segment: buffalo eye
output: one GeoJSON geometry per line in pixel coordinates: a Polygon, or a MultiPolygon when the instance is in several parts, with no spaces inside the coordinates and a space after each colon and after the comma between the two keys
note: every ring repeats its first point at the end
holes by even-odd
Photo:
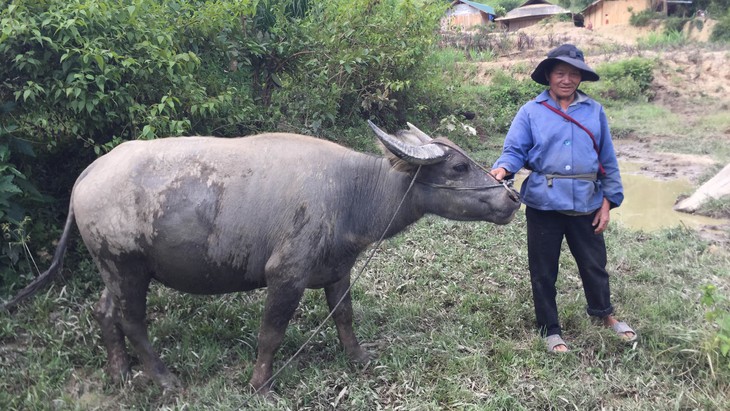
{"type": "Polygon", "coordinates": [[[463,173],[468,171],[469,169],[469,167],[467,163],[459,163],[453,166],[453,170],[459,173],[463,173]]]}

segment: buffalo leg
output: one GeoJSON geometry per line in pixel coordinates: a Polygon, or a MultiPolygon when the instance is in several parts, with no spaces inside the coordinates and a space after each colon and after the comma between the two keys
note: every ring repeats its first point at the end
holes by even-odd
{"type": "Polygon", "coordinates": [[[289,322],[303,295],[304,287],[297,284],[285,283],[268,286],[265,308],[258,338],[258,350],[256,362],[250,382],[251,386],[259,393],[267,394],[271,387],[272,365],[274,356],[282,341],[289,322]]]}
{"type": "Polygon", "coordinates": [[[167,368],[153,349],[149,340],[147,327],[145,323],[147,293],[150,280],[149,277],[139,277],[129,276],[122,279],[121,290],[122,298],[116,297],[115,302],[119,307],[121,315],[121,322],[124,333],[131,343],[138,355],[146,373],[151,377],[165,390],[178,388],[179,384],[176,378],[167,368]]]}
{"type": "Polygon", "coordinates": [[[350,281],[350,276],[346,275],[343,279],[335,283],[325,287],[325,295],[335,323],[340,340],[346,353],[351,360],[355,362],[367,362],[369,359],[369,355],[359,344],[353,329],[353,314],[351,296],[349,291],[350,281]]]}
{"type": "Polygon", "coordinates": [[[115,382],[120,382],[128,376],[130,371],[129,357],[127,352],[123,333],[119,321],[119,311],[107,288],[105,288],[98,303],[95,305],[93,314],[101,329],[102,339],[106,348],[107,354],[107,372],[115,382]]]}

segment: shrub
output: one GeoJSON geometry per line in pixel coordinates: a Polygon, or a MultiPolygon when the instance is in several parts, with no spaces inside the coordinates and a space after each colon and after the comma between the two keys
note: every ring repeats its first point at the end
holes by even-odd
{"type": "Polygon", "coordinates": [[[630,25],[637,27],[644,27],[648,26],[651,21],[662,16],[655,12],[650,9],[646,9],[636,13],[632,12],[629,21],[630,25]]]}
{"type": "MultiPolygon", "coordinates": [[[[29,140],[51,146],[79,138],[85,141],[99,154],[122,140],[137,138],[151,138],[162,135],[180,135],[200,127],[205,119],[218,116],[234,107],[243,112],[252,104],[245,99],[249,96],[221,79],[224,69],[218,69],[215,87],[211,87],[211,73],[208,67],[208,76],[200,76],[203,63],[186,40],[203,37],[202,24],[218,24],[208,19],[203,23],[188,2],[167,2],[163,5],[153,0],[140,0],[127,7],[119,7],[118,2],[111,0],[69,1],[49,0],[39,5],[33,2],[18,1],[3,10],[1,14],[0,58],[9,63],[0,67],[0,77],[5,79],[0,90],[0,99],[18,101],[18,133],[29,140]]],[[[198,50],[219,49],[224,46],[208,47],[214,41],[198,44],[198,50]]],[[[226,17],[228,26],[238,24],[234,14],[226,17]]]]}
{"type": "Polygon", "coordinates": [[[682,17],[670,17],[665,20],[664,25],[664,33],[670,35],[676,32],[682,32],[686,24],[691,19],[682,17]]]}
{"type": "Polygon", "coordinates": [[[730,315],[728,311],[729,306],[727,298],[719,294],[717,286],[712,285],[707,285],[703,287],[703,294],[701,298],[701,302],[706,308],[706,318],[712,327],[709,340],[706,344],[705,348],[708,352],[707,357],[709,361],[713,357],[718,358],[718,362],[724,362],[727,367],[730,368],[730,315]]]}
{"type": "Polygon", "coordinates": [[[722,18],[718,20],[714,27],[710,36],[710,40],[713,42],[724,43],[730,43],[730,10],[722,18]]]}
{"type": "Polygon", "coordinates": [[[643,58],[634,58],[614,63],[609,63],[598,66],[596,70],[601,77],[601,81],[596,83],[584,83],[584,87],[589,93],[607,100],[630,101],[634,101],[647,100],[653,97],[651,93],[651,87],[653,80],[653,71],[655,63],[651,60],[643,58]]]}
{"type": "Polygon", "coordinates": [[[512,120],[521,106],[528,101],[532,99],[544,90],[544,86],[536,83],[530,79],[522,80],[516,80],[510,76],[504,73],[500,73],[495,76],[491,85],[485,91],[482,97],[484,98],[483,106],[489,108],[490,114],[490,128],[497,132],[505,132],[508,130],[512,120]]]}
{"type": "Polygon", "coordinates": [[[6,102],[0,106],[0,224],[4,245],[0,250],[0,288],[6,285],[5,283],[16,281],[19,277],[18,273],[30,267],[29,265],[24,266],[22,270],[16,270],[18,264],[27,260],[27,244],[31,227],[30,221],[26,216],[26,206],[43,198],[37,190],[28,180],[21,167],[17,166],[12,159],[13,154],[34,157],[34,153],[31,145],[27,141],[16,138],[13,134],[17,127],[10,118],[9,114],[15,106],[13,102],[6,102]]]}
{"type": "Polygon", "coordinates": [[[405,122],[406,113],[414,108],[413,85],[429,73],[421,63],[435,46],[438,21],[443,4],[432,1],[416,6],[410,1],[380,1],[359,0],[348,2],[318,2],[302,23],[302,32],[310,37],[300,68],[284,77],[282,91],[272,104],[286,114],[285,119],[305,132],[319,134],[323,126],[331,127],[336,121],[341,126],[351,126],[367,117],[377,117],[382,123],[405,122]]]}

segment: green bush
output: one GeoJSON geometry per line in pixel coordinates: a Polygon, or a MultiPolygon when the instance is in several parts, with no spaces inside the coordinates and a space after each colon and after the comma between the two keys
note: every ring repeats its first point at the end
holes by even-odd
{"type": "Polygon", "coordinates": [[[274,106],[280,109],[292,126],[300,125],[300,131],[319,134],[323,126],[330,127],[337,122],[342,126],[354,126],[364,118],[374,117],[385,123],[404,123],[407,112],[413,108],[413,85],[428,74],[421,63],[435,46],[438,21],[444,6],[434,0],[415,4],[411,1],[380,1],[358,0],[346,2],[319,2],[312,6],[307,18],[301,22],[303,32],[310,39],[299,69],[283,78],[283,88],[274,101],[274,106]]]}
{"type": "Polygon", "coordinates": [[[682,17],[670,17],[665,20],[664,25],[664,34],[671,34],[677,32],[682,33],[684,28],[686,24],[691,19],[682,17]]]}
{"type": "Polygon", "coordinates": [[[718,288],[714,285],[705,285],[703,288],[703,294],[701,298],[702,305],[706,307],[706,318],[712,326],[710,336],[704,348],[708,351],[708,360],[714,357],[718,359],[718,362],[724,362],[726,367],[730,369],[730,313],[727,311],[730,306],[728,299],[718,292],[718,288]]]}
{"type": "Polygon", "coordinates": [[[2,234],[4,246],[0,250],[0,289],[4,287],[6,283],[18,280],[21,272],[29,272],[28,251],[29,231],[32,227],[26,211],[26,207],[43,199],[35,186],[31,184],[21,167],[16,165],[11,157],[25,156],[34,159],[35,155],[31,145],[27,141],[17,138],[13,134],[17,129],[10,115],[15,105],[11,102],[6,102],[0,106],[0,230],[2,234]]]}
{"type": "Polygon", "coordinates": [[[653,80],[653,71],[655,63],[651,60],[643,58],[634,58],[614,63],[610,63],[599,65],[596,69],[602,80],[595,83],[584,83],[585,90],[595,96],[609,101],[613,100],[620,101],[646,101],[653,97],[651,91],[651,87],[653,80]]]}
{"type": "MultiPolygon", "coordinates": [[[[184,134],[198,129],[207,130],[202,124],[211,117],[221,117],[221,113],[234,108],[243,113],[253,104],[234,86],[215,78],[216,87],[211,87],[210,77],[200,75],[203,63],[190,44],[189,39],[207,38],[204,24],[217,24],[209,19],[202,21],[193,6],[185,2],[160,2],[153,0],[140,0],[122,8],[115,0],[97,0],[81,1],[49,0],[41,4],[28,1],[18,1],[3,10],[0,16],[0,58],[9,63],[0,67],[0,77],[7,79],[0,89],[0,99],[18,101],[18,133],[38,143],[52,146],[61,142],[78,139],[86,141],[99,154],[122,140],[184,134]]],[[[226,24],[233,26],[239,23],[235,15],[228,15],[226,24]]],[[[197,44],[199,50],[210,50],[211,40],[197,44]]],[[[223,74],[222,67],[216,75],[220,78],[223,74]]]]}
{"type": "Polygon", "coordinates": [[[645,38],[640,38],[636,40],[640,48],[647,49],[653,49],[671,47],[677,47],[686,44],[687,38],[684,33],[680,31],[671,30],[669,31],[665,31],[661,33],[651,33],[645,38]]]}
{"type": "Polygon", "coordinates": [[[650,9],[646,9],[641,11],[637,13],[632,12],[629,21],[630,25],[637,27],[645,27],[649,25],[650,21],[659,18],[663,16],[655,12],[650,9]]]}
{"type": "Polygon", "coordinates": [[[710,40],[713,42],[724,43],[730,43],[730,10],[722,18],[718,20],[714,27],[710,36],[710,40]]]}
{"type": "Polygon", "coordinates": [[[482,97],[484,100],[482,106],[489,110],[489,118],[490,128],[496,132],[506,132],[511,124],[512,120],[521,106],[536,96],[546,88],[530,79],[522,80],[516,80],[511,76],[504,73],[500,73],[495,76],[491,85],[484,92],[482,97]]]}

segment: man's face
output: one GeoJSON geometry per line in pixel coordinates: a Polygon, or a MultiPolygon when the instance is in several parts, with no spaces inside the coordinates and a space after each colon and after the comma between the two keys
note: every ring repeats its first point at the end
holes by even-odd
{"type": "Polygon", "coordinates": [[[548,76],[549,87],[551,92],[560,99],[570,98],[576,91],[582,79],[580,70],[566,63],[560,62],[554,66],[548,76]]]}

